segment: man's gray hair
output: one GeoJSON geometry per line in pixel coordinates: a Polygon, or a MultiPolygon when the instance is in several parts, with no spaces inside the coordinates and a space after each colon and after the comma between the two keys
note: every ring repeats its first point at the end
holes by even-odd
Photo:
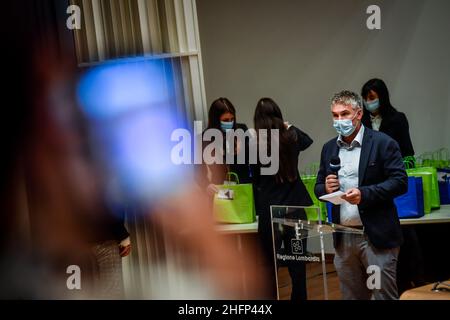
{"type": "Polygon", "coordinates": [[[341,104],[347,106],[352,106],[353,110],[362,109],[362,100],[360,96],[356,93],[355,93],[351,91],[345,90],[338,93],[337,93],[333,96],[331,106],[335,105],[336,104],[341,104]]]}

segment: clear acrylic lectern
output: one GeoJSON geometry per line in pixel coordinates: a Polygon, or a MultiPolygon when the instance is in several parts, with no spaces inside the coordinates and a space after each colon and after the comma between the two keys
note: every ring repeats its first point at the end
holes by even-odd
{"type": "Polygon", "coordinates": [[[334,251],[333,242],[333,234],[342,233],[363,234],[362,230],[351,228],[320,220],[320,207],[271,206],[272,229],[276,278],[277,282],[277,294],[279,300],[290,299],[292,295],[306,299],[328,299],[328,272],[331,277],[337,277],[333,264],[334,251]]]}

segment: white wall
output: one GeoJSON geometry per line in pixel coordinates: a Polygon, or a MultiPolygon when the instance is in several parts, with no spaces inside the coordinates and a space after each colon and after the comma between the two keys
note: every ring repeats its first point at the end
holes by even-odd
{"type": "Polygon", "coordinates": [[[273,97],[279,104],[288,120],[310,134],[315,141],[312,147],[305,152],[301,160],[303,164],[318,161],[323,143],[335,135],[331,125],[329,102],[332,94],[342,89],[349,89],[359,92],[364,82],[373,77],[379,77],[385,80],[390,90],[393,105],[406,114],[410,123],[412,140],[417,154],[450,145],[450,101],[450,18],[450,0],[392,0],[376,1],[346,0],[197,0],[207,99],[209,104],[219,96],[228,96],[238,109],[238,119],[251,126],[254,109],[258,99],[263,96],[273,97]],[[366,28],[366,8],[371,4],[378,4],[382,11],[382,31],[371,31],[366,28]]]}
{"type": "MultiPolygon", "coordinates": [[[[445,132],[446,141],[444,141],[444,146],[450,149],[450,93],[449,93],[448,97],[447,112],[447,118],[445,126],[446,128],[446,134],[445,132]]],[[[449,84],[448,92],[450,92],[450,85],[449,84]]]]}

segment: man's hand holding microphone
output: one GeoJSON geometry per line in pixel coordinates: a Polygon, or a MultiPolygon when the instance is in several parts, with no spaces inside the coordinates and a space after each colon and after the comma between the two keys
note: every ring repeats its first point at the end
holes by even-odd
{"type": "MultiPolygon", "coordinates": [[[[340,187],[340,184],[338,178],[338,172],[341,168],[340,159],[339,157],[333,157],[330,161],[330,166],[329,164],[330,169],[333,173],[326,177],[325,185],[325,189],[328,194],[338,191],[340,187]]],[[[357,188],[351,188],[345,192],[345,193],[341,198],[353,205],[358,205],[361,201],[361,191],[357,188]]]]}

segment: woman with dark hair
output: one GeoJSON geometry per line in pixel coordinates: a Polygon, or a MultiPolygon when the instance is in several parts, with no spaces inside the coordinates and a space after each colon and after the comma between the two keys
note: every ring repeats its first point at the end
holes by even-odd
{"type": "MultiPolygon", "coordinates": [[[[298,161],[299,153],[309,147],[314,141],[305,133],[284,121],[280,108],[271,98],[261,98],[257,104],[254,116],[254,123],[258,136],[258,146],[267,143],[267,147],[272,156],[274,151],[279,153],[279,171],[273,175],[265,175],[261,174],[262,165],[258,165],[254,176],[256,210],[259,217],[259,223],[258,228],[267,262],[272,269],[275,263],[273,249],[270,205],[289,206],[311,206],[313,203],[300,177],[298,169],[298,161]],[[279,150],[275,150],[271,143],[271,133],[275,128],[279,133],[278,146],[279,150]],[[264,138],[258,134],[261,129],[267,129],[267,142],[260,141],[264,138]]],[[[306,275],[304,263],[299,263],[294,266],[287,266],[292,280],[291,300],[306,300],[306,275]]],[[[306,213],[299,210],[290,217],[301,219],[306,219],[306,213]]],[[[271,278],[273,290],[276,290],[275,280],[271,278]]]]}
{"type": "Polygon", "coordinates": [[[387,87],[383,80],[377,79],[371,79],[363,86],[361,94],[364,101],[364,114],[362,119],[363,125],[371,129],[385,133],[395,140],[399,145],[403,157],[412,156],[414,155],[414,151],[410,136],[408,121],[404,113],[397,111],[392,105],[387,87]]]}
{"type": "MultiPolygon", "coordinates": [[[[388,90],[386,85],[382,79],[371,79],[363,86],[361,94],[364,101],[364,113],[362,121],[365,126],[384,133],[388,135],[398,143],[403,157],[414,156],[414,151],[409,132],[409,125],[405,114],[397,111],[391,104],[388,90]]],[[[406,290],[424,283],[423,279],[424,269],[421,249],[417,235],[414,226],[402,226],[402,230],[404,242],[400,249],[397,266],[397,284],[399,295],[406,290]]]]}
{"type": "MultiPolygon", "coordinates": [[[[252,183],[252,174],[248,159],[248,143],[247,139],[242,147],[239,140],[235,139],[234,150],[232,151],[234,160],[232,164],[226,164],[226,153],[227,147],[226,134],[227,130],[234,129],[232,130],[242,129],[244,132],[248,130],[247,125],[236,122],[236,112],[235,108],[229,99],[222,97],[215,100],[211,105],[208,114],[208,122],[207,129],[216,129],[221,131],[223,136],[223,146],[222,151],[224,160],[222,164],[215,164],[211,165],[201,164],[200,171],[197,177],[198,184],[212,196],[218,191],[217,185],[221,185],[226,178],[227,172],[233,172],[238,175],[240,183],[252,183]],[[238,154],[245,151],[245,164],[238,164],[238,154]]],[[[212,142],[203,142],[203,150],[207,145],[212,142]]]]}

